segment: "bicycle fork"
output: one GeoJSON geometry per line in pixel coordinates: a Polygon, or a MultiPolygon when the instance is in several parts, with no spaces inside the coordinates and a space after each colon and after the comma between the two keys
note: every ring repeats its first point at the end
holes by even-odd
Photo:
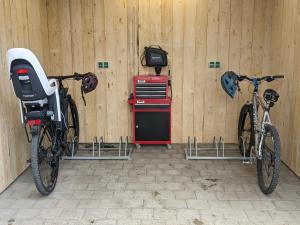
{"type": "Polygon", "coordinates": [[[259,145],[258,151],[258,155],[259,159],[262,159],[262,146],[263,140],[265,133],[265,125],[267,124],[272,125],[268,109],[268,106],[264,111],[261,127],[259,145]]]}
{"type": "Polygon", "coordinates": [[[253,100],[253,117],[254,125],[254,139],[255,137],[254,144],[254,151],[256,155],[256,156],[260,161],[262,158],[262,147],[263,139],[265,131],[265,124],[271,124],[270,116],[269,113],[268,108],[269,110],[269,106],[267,104],[266,106],[262,105],[263,111],[263,115],[261,123],[257,122],[259,121],[258,116],[258,103],[261,103],[259,96],[257,93],[254,93],[253,100]]]}

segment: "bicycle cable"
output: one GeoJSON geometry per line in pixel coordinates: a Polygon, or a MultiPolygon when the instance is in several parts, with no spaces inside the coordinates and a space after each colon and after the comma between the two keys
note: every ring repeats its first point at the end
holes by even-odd
{"type": "Polygon", "coordinates": [[[61,112],[61,114],[64,120],[64,124],[67,129],[68,129],[68,126],[67,126],[64,114],[61,112]]]}

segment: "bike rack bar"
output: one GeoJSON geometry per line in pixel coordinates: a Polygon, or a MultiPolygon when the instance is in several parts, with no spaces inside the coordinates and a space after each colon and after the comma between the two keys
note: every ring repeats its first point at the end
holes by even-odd
{"type": "Polygon", "coordinates": [[[62,159],[65,160],[129,160],[131,159],[132,151],[132,146],[129,146],[128,139],[126,136],[125,141],[121,136],[118,143],[105,143],[103,138],[102,136],[98,138],[94,136],[92,143],[78,143],[78,149],[76,155],[75,152],[75,147],[77,139],[78,138],[74,138],[72,142],[72,155],[70,156],[63,156],[62,159]],[[92,148],[88,146],[92,145],[92,148]],[[98,151],[98,154],[96,154],[96,151],[98,151]]]}
{"type": "Polygon", "coordinates": [[[227,145],[229,144],[225,144],[223,137],[219,136],[218,142],[216,137],[213,138],[213,142],[211,144],[209,143],[198,143],[196,137],[194,137],[193,142],[193,144],[190,137],[188,137],[187,148],[185,149],[186,159],[187,160],[243,160],[243,163],[247,163],[247,162],[251,161],[251,157],[246,157],[245,150],[245,142],[242,138],[244,156],[240,156],[240,153],[237,146],[232,147],[227,145]],[[229,149],[231,151],[230,154],[228,153],[229,149]]]}

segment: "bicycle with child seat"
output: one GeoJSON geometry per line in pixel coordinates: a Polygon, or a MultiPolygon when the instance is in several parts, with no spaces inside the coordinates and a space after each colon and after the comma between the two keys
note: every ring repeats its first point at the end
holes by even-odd
{"type": "Polygon", "coordinates": [[[19,105],[21,117],[21,121],[24,126],[28,141],[31,142],[31,159],[30,159],[34,183],[39,192],[43,195],[49,195],[55,188],[57,181],[60,157],[64,154],[69,155],[75,155],[78,148],[79,134],[79,118],[76,104],[68,92],[68,88],[64,86],[63,81],[70,80],[81,81],[81,88],[82,98],[85,104],[84,94],[92,91],[97,87],[98,81],[95,74],[89,73],[82,74],[76,73],[72,75],[60,76],[47,76],[35,54],[28,49],[22,48],[12,48],[7,50],[7,62],[9,70],[9,77],[15,94],[19,101],[19,105]],[[30,129],[28,132],[28,125],[30,129]]]}
{"type": "MultiPolygon", "coordinates": [[[[55,122],[46,114],[35,119],[35,124],[31,124],[32,144],[31,164],[33,176],[35,184],[39,192],[43,195],[49,195],[54,189],[57,181],[59,165],[59,159],[62,154],[71,155],[75,155],[78,149],[79,131],[79,117],[76,105],[70,94],[68,94],[68,88],[64,87],[63,82],[65,80],[69,80],[82,81],[84,86],[84,81],[87,79],[96,79],[95,75],[91,73],[82,74],[74,73],[73,75],[61,76],[48,76],[49,79],[55,79],[58,83],[59,87],[60,105],[62,119],[61,122],[55,122]],[[36,123],[38,119],[39,123],[36,123]]],[[[84,88],[82,85],[82,96],[85,103],[83,94],[84,88]]],[[[93,85],[96,86],[97,82],[93,85]]],[[[95,90],[95,87],[91,88],[95,90]]]]}
{"type": "Polygon", "coordinates": [[[239,82],[248,81],[253,86],[252,97],[250,101],[243,105],[240,112],[238,124],[238,130],[239,148],[242,155],[252,158],[256,158],[258,183],[261,190],[264,194],[271,194],[275,189],[278,183],[281,161],[281,147],[280,138],[277,130],[270,120],[270,110],[278,100],[279,95],[274,89],[266,89],[263,94],[264,103],[259,94],[259,88],[262,82],[271,82],[278,79],[283,79],[284,75],[279,75],[259,77],[250,77],[243,75],[236,75],[234,72],[230,71],[223,74],[221,81],[224,89],[232,98],[236,90],[239,90],[239,82]],[[260,120],[258,111],[261,106],[262,110],[263,110],[261,119],[260,120]]]}

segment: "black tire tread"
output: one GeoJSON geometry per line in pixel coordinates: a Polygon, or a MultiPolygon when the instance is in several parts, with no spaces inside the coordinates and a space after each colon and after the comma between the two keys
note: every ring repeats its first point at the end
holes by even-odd
{"type": "Polygon", "coordinates": [[[243,121],[243,117],[247,115],[244,115],[249,113],[251,125],[251,134],[249,147],[245,152],[245,156],[248,157],[250,156],[251,147],[254,145],[255,138],[254,133],[254,129],[253,112],[253,105],[251,104],[244,104],[242,108],[241,109],[239,117],[238,128],[238,132],[239,148],[241,155],[244,156],[244,154],[242,146],[242,142],[240,137],[242,132],[241,130],[243,121]]]}
{"type": "Polygon", "coordinates": [[[274,172],[272,176],[272,180],[270,186],[268,187],[264,187],[263,177],[262,170],[262,160],[257,160],[257,171],[258,183],[260,188],[263,193],[267,195],[272,193],[275,190],[278,183],[280,171],[281,159],[281,144],[279,135],[277,130],[274,126],[267,124],[265,127],[266,130],[270,130],[274,139],[275,155],[275,165],[274,172]]]}
{"type": "MultiPolygon", "coordinates": [[[[79,121],[79,116],[77,108],[75,101],[71,98],[71,95],[69,99],[68,102],[69,100],[69,104],[68,108],[69,106],[71,110],[71,113],[75,115],[75,120],[74,122],[78,133],[77,137],[79,141],[80,130],[79,121]]],[[[67,156],[71,156],[72,155],[72,151],[67,148],[66,153],[67,156]]],[[[75,148],[74,155],[76,155],[78,148],[75,148]]]]}
{"type": "MultiPolygon", "coordinates": [[[[36,187],[41,194],[45,196],[49,195],[52,191],[47,190],[44,185],[43,185],[39,167],[39,158],[38,154],[39,142],[39,131],[37,130],[35,130],[32,135],[31,161],[32,173],[34,182],[36,186],[36,187]]],[[[39,129],[36,125],[33,129],[39,129]]]]}

